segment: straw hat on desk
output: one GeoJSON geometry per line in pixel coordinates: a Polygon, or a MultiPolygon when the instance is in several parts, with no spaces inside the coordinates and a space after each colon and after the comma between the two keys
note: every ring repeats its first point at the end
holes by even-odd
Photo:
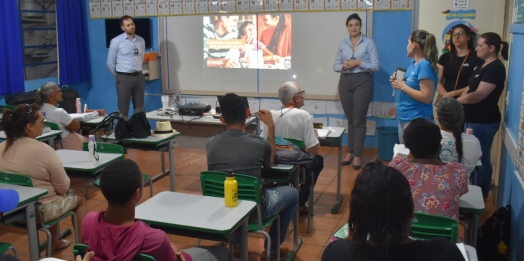
{"type": "Polygon", "coordinates": [[[173,130],[171,124],[171,122],[167,121],[157,121],[156,124],[155,129],[156,130],[152,131],[152,136],[159,137],[167,137],[171,136],[176,133],[176,130],[173,130]]]}

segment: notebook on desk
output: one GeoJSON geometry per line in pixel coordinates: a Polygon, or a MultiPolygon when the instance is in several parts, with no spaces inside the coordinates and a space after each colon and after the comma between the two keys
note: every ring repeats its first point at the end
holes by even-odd
{"type": "Polygon", "coordinates": [[[330,129],[316,129],[316,130],[318,134],[319,138],[325,138],[333,131],[330,129]]]}

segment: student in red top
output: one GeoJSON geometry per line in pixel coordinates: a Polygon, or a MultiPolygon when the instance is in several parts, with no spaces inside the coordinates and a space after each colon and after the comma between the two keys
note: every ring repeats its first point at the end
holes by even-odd
{"type": "Polygon", "coordinates": [[[154,229],[139,220],[135,219],[135,207],[141,198],[143,186],[143,179],[138,165],[131,160],[127,159],[109,164],[103,171],[100,180],[100,187],[104,196],[108,202],[107,211],[93,212],[89,213],[84,219],[83,227],[82,242],[88,245],[88,251],[95,251],[95,256],[90,260],[97,261],[131,261],[139,253],[153,256],[155,260],[168,261],[188,261],[207,260],[220,261],[231,260],[231,252],[225,247],[198,247],[177,251],[164,232],[158,229],[154,229]]]}

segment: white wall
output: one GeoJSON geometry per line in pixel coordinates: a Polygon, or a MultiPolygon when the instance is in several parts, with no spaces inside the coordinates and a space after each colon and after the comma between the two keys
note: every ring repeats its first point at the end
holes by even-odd
{"type": "MultiPolygon", "coordinates": [[[[502,36],[503,34],[504,18],[505,0],[469,0],[469,8],[465,10],[476,9],[476,19],[463,19],[463,21],[470,23],[477,29],[479,34],[487,32],[495,32],[502,36]]],[[[447,25],[456,20],[446,20],[446,16],[441,12],[449,9],[453,10],[453,0],[419,0],[419,22],[418,20],[419,29],[424,29],[435,35],[437,39],[437,46],[440,53],[444,45],[442,38],[443,31],[447,25]]]]}

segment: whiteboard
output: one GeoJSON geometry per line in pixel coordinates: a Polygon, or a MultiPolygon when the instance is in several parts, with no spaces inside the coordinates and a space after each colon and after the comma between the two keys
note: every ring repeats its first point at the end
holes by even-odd
{"type": "MultiPolygon", "coordinates": [[[[210,18],[201,16],[173,16],[165,18],[165,39],[163,43],[166,48],[167,64],[167,87],[171,90],[180,90],[187,94],[206,94],[213,95],[219,93],[233,92],[265,97],[275,97],[278,89],[285,81],[295,80],[309,95],[316,95],[334,97],[338,94],[338,80],[340,74],[333,71],[333,65],[339,43],[348,35],[345,23],[348,16],[353,12],[339,12],[290,13],[292,30],[291,68],[271,69],[229,68],[206,68],[203,56],[203,25],[210,18]]],[[[367,34],[367,12],[357,12],[362,20],[362,33],[367,34]]],[[[240,15],[240,20],[253,14],[240,15]]]]}

